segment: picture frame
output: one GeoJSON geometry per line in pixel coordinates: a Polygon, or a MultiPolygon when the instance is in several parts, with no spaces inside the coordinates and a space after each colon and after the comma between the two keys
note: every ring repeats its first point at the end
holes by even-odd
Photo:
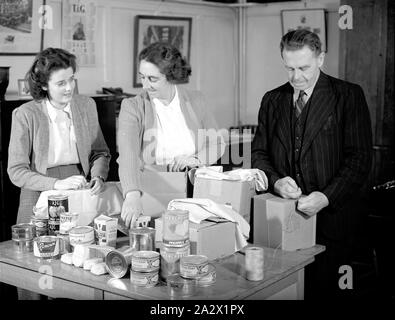
{"type": "Polygon", "coordinates": [[[42,26],[45,11],[45,0],[36,0],[14,1],[0,0],[0,55],[35,55],[43,49],[43,45],[44,29],[39,26],[42,26]]]}
{"type": "Polygon", "coordinates": [[[28,84],[26,80],[24,79],[19,79],[17,80],[18,84],[18,95],[22,97],[30,96],[30,93],[28,84]]]}
{"type": "Polygon", "coordinates": [[[191,34],[192,18],[188,17],[166,16],[137,15],[135,18],[134,35],[134,42],[133,87],[142,87],[141,81],[139,79],[138,70],[139,66],[138,57],[139,53],[146,47],[151,44],[157,42],[162,42],[169,43],[177,47],[181,53],[187,60],[189,63],[190,59],[191,34]]]}
{"type": "Polygon", "coordinates": [[[292,30],[302,29],[306,29],[315,33],[319,36],[322,44],[322,52],[327,52],[327,39],[326,16],[326,11],[323,9],[296,9],[294,10],[281,10],[282,30],[282,34],[284,35],[292,30]]]}

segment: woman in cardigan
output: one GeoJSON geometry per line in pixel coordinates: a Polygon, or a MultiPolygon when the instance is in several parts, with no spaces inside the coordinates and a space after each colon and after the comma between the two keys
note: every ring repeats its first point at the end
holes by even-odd
{"type": "Polygon", "coordinates": [[[119,151],[119,175],[125,200],[123,204],[121,216],[127,226],[133,226],[136,219],[142,212],[141,193],[141,171],[144,165],[166,165],[169,171],[182,171],[186,169],[214,163],[222,156],[225,146],[222,136],[217,130],[215,120],[207,108],[203,95],[199,92],[187,90],[175,84],[187,82],[192,70],[182,57],[180,52],[173,46],[161,43],[154,43],[141,51],[139,55],[139,74],[143,87],[143,93],[133,98],[127,98],[122,101],[119,119],[118,141],[119,151]]]}
{"type": "Polygon", "coordinates": [[[65,190],[85,187],[88,179],[92,194],[97,194],[102,191],[109,168],[110,154],[99,125],[95,102],[90,97],[72,95],[75,87],[74,76],[76,69],[76,57],[63,49],[49,48],[38,54],[26,76],[31,94],[34,100],[26,103],[13,111],[11,135],[9,147],[8,172],[11,182],[21,188],[20,200],[17,219],[18,223],[29,222],[32,214],[32,209],[39,197],[41,191],[50,190],[65,190]]]}

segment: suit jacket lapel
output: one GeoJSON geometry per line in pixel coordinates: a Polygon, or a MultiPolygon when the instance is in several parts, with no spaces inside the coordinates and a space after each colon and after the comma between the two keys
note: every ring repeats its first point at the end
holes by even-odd
{"type": "Polygon", "coordinates": [[[311,102],[305,129],[303,145],[301,153],[301,159],[305,155],[307,151],[310,147],[312,142],[319,131],[326,122],[330,114],[334,111],[335,103],[336,99],[333,93],[331,85],[326,75],[322,72],[320,72],[320,75],[312,94],[311,98],[311,102]]]}
{"type": "Polygon", "coordinates": [[[292,156],[292,145],[291,124],[291,120],[290,122],[291,117],[293,98],[293,89],[289,83],[279,97],[278,109],[276,111],[276,118],[278,119],[278,123],[277,127],[276,132],[286,151],[287,156],[289,164],[291,164],[292,156]]]}

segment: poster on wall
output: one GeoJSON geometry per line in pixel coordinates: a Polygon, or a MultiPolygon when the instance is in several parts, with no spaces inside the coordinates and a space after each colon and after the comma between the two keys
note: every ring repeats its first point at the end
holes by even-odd
{"type": "Polygon", "coordinates": [[[43,0],[0,0],[0,55],[36,55],[42,48],[43,31],[39,26],[43,13],[41,9],[44,2],[43,0]]]}
{"type": "Polygon", "coordinates": [[[142,50],[149,45],[156,42],[165,42],[174,45],[189,62],[190,52],[191,28],[192,18],[184,17],[154,16],[137,15],[135,22],[134,59],[134,76],[133,83],[134,87],[141,87],[142,85],[138,75],[138,56],[141,50],[142,50]]]}
{"type": "Polygon", "coordinates": [[[94,66],[96,62],[96,58],[94,37],[94,33],[96,21],[96,5],[94,1],[84,0],[62,0],[62,48],[74,54],[77,58],[77,62],[79,66],[94,66]]]}

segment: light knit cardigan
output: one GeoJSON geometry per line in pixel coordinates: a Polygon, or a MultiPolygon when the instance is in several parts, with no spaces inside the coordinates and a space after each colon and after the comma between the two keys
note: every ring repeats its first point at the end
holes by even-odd
{"type": "MultiPolygon", "coordinates": [[[[119,175],[122,187],[124,198],[128,192],[137,190],[141,191],[141,172],[146,164],[155,164],[155,152],[157,139],[155,139],[158,129],[157,120],[152,101],[147,93],[144,92],[137,96],[132,98],[127,98],[122,101],[119,118],[118,139],[119,157],[117,161],[119,165],[119,175]]],[[[180,107],[185,119],[187,126],[192,134],[195,142],[195,156],[199,161],[201,165],[208,165],[217,161],[223,154],[225,150],[225,143],[223,137],[218,130],[216,122],[208,108],[205,100],[202,94],[198,91],[190,91],[177,85],[180,103],[180,107]],[[208,141],[200,135],[205,131],[199,131],[199,129],[211,129],[208,141]]]]}
{"type": "MultiPolygon", "coordinates": [[[[12,124],[10,141],[8,155],[8,167],[7,171],[12,183],[19,187],[37,191],[52,190],[57,179],[46,176],[48,164],[49,130],[48,114],[45,101],[38,102],[33,100],[26,103],[15,109],[12,114],[12,124]]],[[[70,104],[75,132],[77,145],[77,149],[81,165],[85,175],[98,176],[102,176],[105,180],[108,174],[110,158],[110,154],[99,125],[95,101],[91,98],[85,96],[75,95],[70,104]]]]}

